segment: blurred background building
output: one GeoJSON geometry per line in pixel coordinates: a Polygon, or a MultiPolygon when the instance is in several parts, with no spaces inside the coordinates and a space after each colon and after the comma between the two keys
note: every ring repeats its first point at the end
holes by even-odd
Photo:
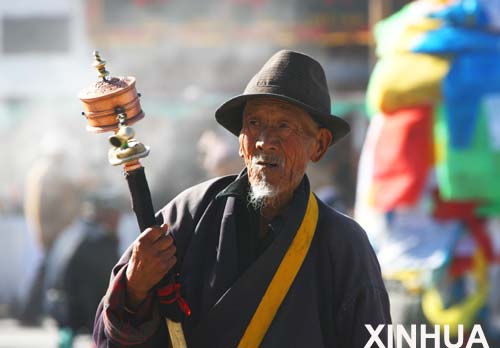
{"type": "MultiPolygon", "coordinates": [[[[2,152],[3,160],[9,163],[9,171],[0,174],[0,195],[10,201],[22,198],[26,169],[42,155],[57,148],[69,155],[68,170],[78,174],[86,166],[115,181],[117,170],[110,169],[102,158],[106,140],[103,136],[100,143],[85,131],[76,94],[95,79],[92,64],[92,49],[99,49],[113,75],[136,75],[138,89],[143,95],[143,107],[150,121],[140,123],[138,132],[146,134],[155,154],[154,161],[148,162],[155,200],[162,202],[203,175],[192,156],[187,156],[178,150],[192,151],[195,147],[190,136],[185,136],[184,131],[196,138],[205,127],[216,127],[211,116],[215,108],[228,97],[240,93],[248,79],[271,53],[285,47],[302,50],[315,56],[324,64],[334,100],[333,109],[342,115],[363,112],[363,98],[370,71],[371,34],[369,30],[369,10],[382,16],[381,10],[367,1],[329,0],[294,1],[264,0],[189,1],[159,0],[86,0],[74,1],[50,0],[36,1],[23,0],[12,3],[3,2],[0,6],[1,34],[0,128],[3,142],[10,150],[2,152]],[[177,166],[167,165],[175,157],[177,166]],[[168,184],[158,178],[169,177],[168,184]]],[[[386,1],[372,1],[386,5],[385,13],[402,6],[406,1],[386,1]]],[[[353,140],[359,147],[364,135],[354,132],[353,140]]]]}

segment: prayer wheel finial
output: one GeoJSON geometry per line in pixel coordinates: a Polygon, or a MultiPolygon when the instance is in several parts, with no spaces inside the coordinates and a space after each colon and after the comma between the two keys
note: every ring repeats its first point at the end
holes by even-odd
{"type": "Polygon", "coordinates": [[[101,79],[106,80],[106,78],[109,74],[105,67],[106,63],[106,61],[102,60],[97,50],[94,50],[93,53],[95,60],[92,66],[96,68],[98,71],[99,72],[98,77],[103,78],[101,79]]]}

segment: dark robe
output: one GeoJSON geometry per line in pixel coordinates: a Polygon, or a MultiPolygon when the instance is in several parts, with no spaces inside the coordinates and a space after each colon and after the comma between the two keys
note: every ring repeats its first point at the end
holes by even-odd
{"type": "MultiPolygon", "coordinates": [[[[183,192],[159,212],[158,222],[166,222],[176,241],[182,293],[192,309],[192,315],[182,322],[189,348],[206,347],[236,347],[265,291],[298,229],[306,209],[309,193],[309,185],[306,177],[295,193],[283,217],[282,223],[274,238],[252,263],[241,272],[241,260],[237,226],[241,226],[241,205],[238,209],[238,196],[232,189],[238,180],[247,180],[244,173],[239,179],[234,176],[223,177],[200,184],[183,192]]],[[[299,271],[262,342],[260,347],[363,347],[371,337],[365,325],[390,324],[389,301],[381,276],[379,265],[365,233],[357,223],[327,206],[318,200],[319,217],[316,230],[309,250],[299,271]]],[[[94,339],[99,347],[113,347],[133,344],[132,347],[161,347],[166,345],[167,338],[166,327],[155,305],[151,313],[131,314],[124,310],[125,297],[124,272],[130,253],[129,249],[115,268],[109,289],[98,311],[94,331],[94,339]]],[[[157,301],[153,293],[147,301],[157,301]]]]}
{"type": "Polygon", "coordinates": [[[44,304],[46,312],[55,319],[59,327],[71,328],[75,332],[80,330],[89,331],[93,328],[94,313],[106,289],[110,271],[118,259],[118,245],[117,241],[110,232],[105,231],[101,225],[94,221],[79,219],[64,231],[60,235],[53,245],[47,257],[44,278],[44,289],[45,295],[44,304]]]}

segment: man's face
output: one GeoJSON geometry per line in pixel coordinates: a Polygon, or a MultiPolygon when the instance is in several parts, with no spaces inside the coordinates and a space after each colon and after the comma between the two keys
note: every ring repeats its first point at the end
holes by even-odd
{"type": "Polygon", "coordinates": [[[300,182],[305,172],[309,160],[315,161],[319,160],[326,150],[331,140],[331,133],[327,130],[318,126],[304,110],[291,104],[273,98],[260,98],[248,102],[244,110],[242,129],[239,138],[240,147],[239,154],[244,160],[248,171],[249,181],[252,187],[264,184],[273,189],[277,195],[293,192],[300,182]]]}

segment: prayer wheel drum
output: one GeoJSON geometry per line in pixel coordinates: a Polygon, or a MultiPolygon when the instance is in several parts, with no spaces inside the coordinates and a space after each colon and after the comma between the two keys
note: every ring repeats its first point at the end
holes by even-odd
{"type": "Polygon", "coordinates": [[[126,123],[130,125],[145,117],[139,101],[140,96],[137,92],[135,86],[136,78],[131,76],[105,78],[109,74],[105,69],[105,61],[101,60],[98,52],[94,52],[95,60],[94,65],[100,73],[101,79],[79,93],[79,97],[83,105],[84,110],[82,113],[88,120],[87,130],[92,132],[99,133],[110,131],[116,131],[119,125],[118,114],[126,114],[126,123]]]}

